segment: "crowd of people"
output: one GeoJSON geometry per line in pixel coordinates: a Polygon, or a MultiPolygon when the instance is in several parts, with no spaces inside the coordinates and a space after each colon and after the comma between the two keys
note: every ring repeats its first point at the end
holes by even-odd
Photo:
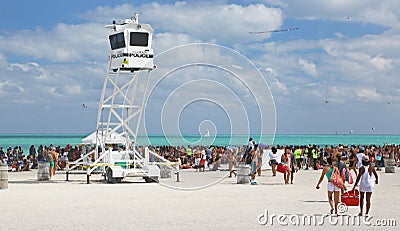
{"type": "MultiPolygon", "coordinates": [[[[218,170],[221,165],[228,165],[232,175],[235,174],[234,169],[240,162],[251,165],[252,175],[261,175],[261,167],[264,161],[268,156],[269,164],[272,168],[272,173],[275,177],[278,164],[278,153],[281,161],[287,165],[287,171],[284,177],[285,184],[293,183],[292,174],[302,169],[306,170],[311,169],[317,170],[323,168],[327,161],[327,157],[332,156],[334,152],[341,152],[340,159],[345,162],[350,170],[357,174],[357,162],[360,168],[361,161],[357,156],[358,150],[362,149],[364,154],[368,157],[371,163],[379,171],[384,165],[384,159],[393,158],[398,162],[400,158],[400,145],[369,145],[363,146],[357,145],[322,146],[316,145],[298,146],[294,145],[278,146],[257,145],[252,138],[247,145],[239,146],[193,146],[189,145],[185,146],[150,146],[151,149],[160,156],[170,161],[179,163],[180,169],[188,169],[192,168],[204,171],[205,167],[209,167],[212,170],[218,170]],[[266,157],[264,150],[269,150],[266,157]]],[[[10,147],[5,151],[0,146],[0,162],[12,167],[13,171],[26,171],[37,168],[37,161],[44,161],[55,162],[55,168],[60,170],[65,168],[67,161],[74,161],[91,151],[94,147],[86,145],[72,146],[68,144],[64,147],[58,146],[54,146],[50,144],[49,146],[39,145],[37,148],[32,144],[29,150],[29,154],[25,155],[20,146],[10,147]]],[[[144,155],[144,146],[139,146],[138,151],[144,155]]],[[[154,161],[155,157],[150,154],[150,161],[154,161]]]]}
{"type": "MultiPolygon", "coordinates": [[[[231,163],[232,166],[240,161],[241,154],[246,147],[207,146],[200,146],[202,145],[194,146],[189,145],[187,146],[160,146],[152,147],[156,154],[166,159],[171,162],[177,162],[180,169],[195,169],[199,170],[204,171],[206,167],[212,167],[210,170],[216,171],[222,165],[231,163]]],[[[154,157],[150,154],[150,162],[154,161],[154,157]]],[[[139,147],[139,153],[141,150],[139,147]]]]}
{"type": "Polygon", "coordinates": [[[37,148],[32,144],[29,149],[29,153],[25,155],[21,147],[17,146],[13,148],[9,147],[4,153],[3,148],[4,147],[0,147],[0,163],[4,165],[8,165],[11,172],[30,171],[29,170],[38,168],[38,162],[50,162],[50,177],[54,175],[57,170],[64,170],[68,161],[73,161],[81,157],[81,155],[87,152],[88,146],[72,146],[68,144],[64,147],[58,146],[53,146],[51,143],[49,146],[39,145],[37,148]]]}
{"type": "MultiPolygon", "coordinates": [[[[331,213],[337,214],[340,195],[345,189],[344,183],[338,185],[332,178],[336,173],[343,178],[343,182],[349,182],[348,175],[356,174],[353,189],[360,183],[360,216],[363,212],[364,198],[366,199],[366,215],[369,211],[371,196],[374,189],[374,184],[378,184],[378,176],[376,172],[385,166],[385,159],[393,159],[396,166],[400,166],[400,145],[389,144],[381,145],[354,145],[322,146],[314,145],[298,146],[294,145],[278,146],[259,145],[250,137],[248,145],[238,146],[158,146],[149,148],[158,155],[150,155],[150,162],[156,161],[156,156],[160,156],[172,162],[178,163],[180,169],[189,169],[193,168],[200,172],[220,170],[220,165],[228,165],[229,177],[236,176],[235,168],[240,164],[250,166],[249,178],[252,185],[257,184],[256,177],[261,177],[263,161],[268,158],[273,177],[277,176],[277,171],[283,173],[283,184],[293,184],[294,174],[298,171],[323,169],[316,187],[318,189],[324,178],[328,180],[327,189],[331,213]]],[[[26,156],[20,146],[10,147],[5,151],[0,146],[0,163],[9,166],[13,172],[27,171],[38,167],[38,162],[50,162],[50,178],[59,170],[65,170],[68,161],[74,161],[90,152],[94,147],[84,145],[74,146],[68,145],[64,147],[49,145],[36,147],[32,144],[26,156]]],[[[144,146],[139,146],[138,150],[144,157],[144,146]]]]}

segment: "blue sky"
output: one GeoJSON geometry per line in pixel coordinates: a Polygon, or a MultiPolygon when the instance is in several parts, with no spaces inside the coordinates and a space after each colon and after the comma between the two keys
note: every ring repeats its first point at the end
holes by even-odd
{"type": "MultiPolygon", "coordinates": [[[[316,0],[215,1],[160,1],[156,2],[142,1],[2,1],[0,11],[0,118],[0,132],[79,133],[89,133],[96,129],[97,110],[103,82],[107,71],[108,41],[108,30],[103,26],[113,21],[132,17],[134,12],[141,12],[140,22],[151,24],[155,31],[153,38],[153,47],[156,55],[174,47],[191,43],[208,43],[221,45],[234,50],[247,57],[256,67],[268,84],[275,104],[277,133],[311,133],[322,134],[347,133],[352,130],[357,134],[400,134],[400,126],[398,122],[400,111],[400,12],[400,2],[395,0],[376,1],[372,0],[332,0],[328,2],[316,0]],[[292,28],[299,27],[296,31],[252,35],[247,32],[292,28]],[[82,108],[83,103],[89,107],[82,108]]],[[[182,109],[180,125],[185,133],[197,133],[200,122],[211,120],[221,133],[231,132],[218,126],[228,127],[227,114],[219,107],[202,102],[182,109]]],[[[161,133],[158,117],[152,113],[147,113],[152,115],[145,119],[150,122],[146,127],[152,133],[161,133]]],[[[150,101],[160,106],[166,98],[155,98],[150,101]]],[[[160,92],[177,85],[164,85],[160,92]]],[[[218,98],[215,94],[207,93],[212,97],[218,98]]],[[[223,83],[228,83],[221,79],[215,79],[223,83]]]]}

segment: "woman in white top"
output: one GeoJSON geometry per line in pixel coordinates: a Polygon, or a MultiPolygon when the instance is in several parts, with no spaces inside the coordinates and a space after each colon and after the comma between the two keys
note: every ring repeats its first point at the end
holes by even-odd
{"type": "Polygon", "coordinates": [[[272,172],[273,176],[276,176],[276,167],[278,163],[277,160],[277,150],[274,146],[273,148],[272,146],[271,151],[269,154],[269,163],[272,169],[272,172]]]}
{"type": "Polygon", "coordinates": [[[379,183],[378,182],[378,176],[376,172],[374,167],[370,165],[370,162],[368,156],[364,156],[363,158],[362,156],[362,164],[363,166],[359,168],[359,173],[356,181],[353,188],[353,191],[359,182],[360,182],[360,188],[359,186],[360,194],[360,211],[359,216],[362,216],[364,200],[364,192],[366,195],[366,216],[368,216],[369,211],[371,203],[371,201],[370,203],[372,193],[374,190],[374,185],[379,183]]]}

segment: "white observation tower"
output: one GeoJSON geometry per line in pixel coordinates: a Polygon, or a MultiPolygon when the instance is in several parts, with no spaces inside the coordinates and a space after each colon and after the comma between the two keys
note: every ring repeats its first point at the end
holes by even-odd
{"type": "Polygon", "coordinates": [[[179,180],[179,169],[176,163],[172,163],[147,147],[139,154],[136,145],[137,137],[144,106],[146,100],[150,74],[154,68],[152,42],[153,28],[148,24],[141,24],[138,19],[139,13],[132,18],[105,26],[110,29],[109,37],[110,47],[108,68],[99,104],[96,131],[84,139],[95,145],[95,149],[76,160],[67,164],[67,172],[66,177],[80,166],[86,166],[87,183],[89,183],[89,177],[93,172],[102,173],[108,183],[118,182],[127,177],[142,177],[147,182],[158,182],[160,177],[170,177],[169,171],[176,169],[178,182],[179,180]],[[159,174],[161,166],[163,170],[163,175],[159,174]]]}
{"type": "MultiPolygon", "coordinates": [[[[138,20],[139,13],[135,15],[132,19],[125,19],[124,21],[105,26],[110,29],[109,40],[110,44],[109,63],[107,74],[104,84],[98,111],[97,126],[99,145],[102,149],[105,144],[109,143],[108,139],[114,140],[113,136],[118,139],[123,138],[125,147],[134,150],[146,95],[150,73],[154,69],[153,58],[153,50],[151,46],[152,42],[153,28],[148,24],[140,24],[138,20]],[[143,72],[147,76],[140,76],[143,72]]],[[[113,141],[118,143],[118,140],[113,141]]]]}
{"type": "MultiPolygon", "coordinates": [[[[149,165],[148,156],[144,156],[137,151],[136,146],[136,142],[140,123],[146,97],[150,74],[154,68],[152,42],[153,28],[148,24],[140,24],[138,18],[139,14],[135,14],[133,18],[116,23],[105,26],[111,30],[109,36],[110,48],[108,69],[103,88],[99,104],[96,133],[96,147],[94,155],[95,159],[94,166],[103,164],[101,168],[108,182],[118,181],[127,176],[142,176],[148,182],[157,181],[161,170],[155,165],[149,165]]],[[[88,177],[96,168],[95,166],[88,171],[88,177]]]]}

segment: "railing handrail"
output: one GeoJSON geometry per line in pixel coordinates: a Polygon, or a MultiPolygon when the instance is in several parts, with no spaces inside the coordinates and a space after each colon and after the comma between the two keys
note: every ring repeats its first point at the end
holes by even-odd
{"type": "MultiPolygon", "coordinates": [[[[104,152],[91,164],[95,165],[100,162],[100,161],[104,159],[104,158],[108,153],[110,151],[106,151],[104,152]]],[[[87,175],[90,175],[94,170],[95,168],[96,170],[97,166],[95,166],[91,168],[88,168],[87,173],[87,175]]]]}
{"type": "Polygon", "coordinates": [[[70,171],[78,167],[78,165],[76,165],[82,161],[83,164],[84,157],[85,158],[94,153],[95,150],[93,150],[89,152],[76,160],[72,162],[69,162],[68,160],[67,167],[67,171],[70,171]],[[69,169],[69,165],[74,165],[70,168],[69,169]]]}

